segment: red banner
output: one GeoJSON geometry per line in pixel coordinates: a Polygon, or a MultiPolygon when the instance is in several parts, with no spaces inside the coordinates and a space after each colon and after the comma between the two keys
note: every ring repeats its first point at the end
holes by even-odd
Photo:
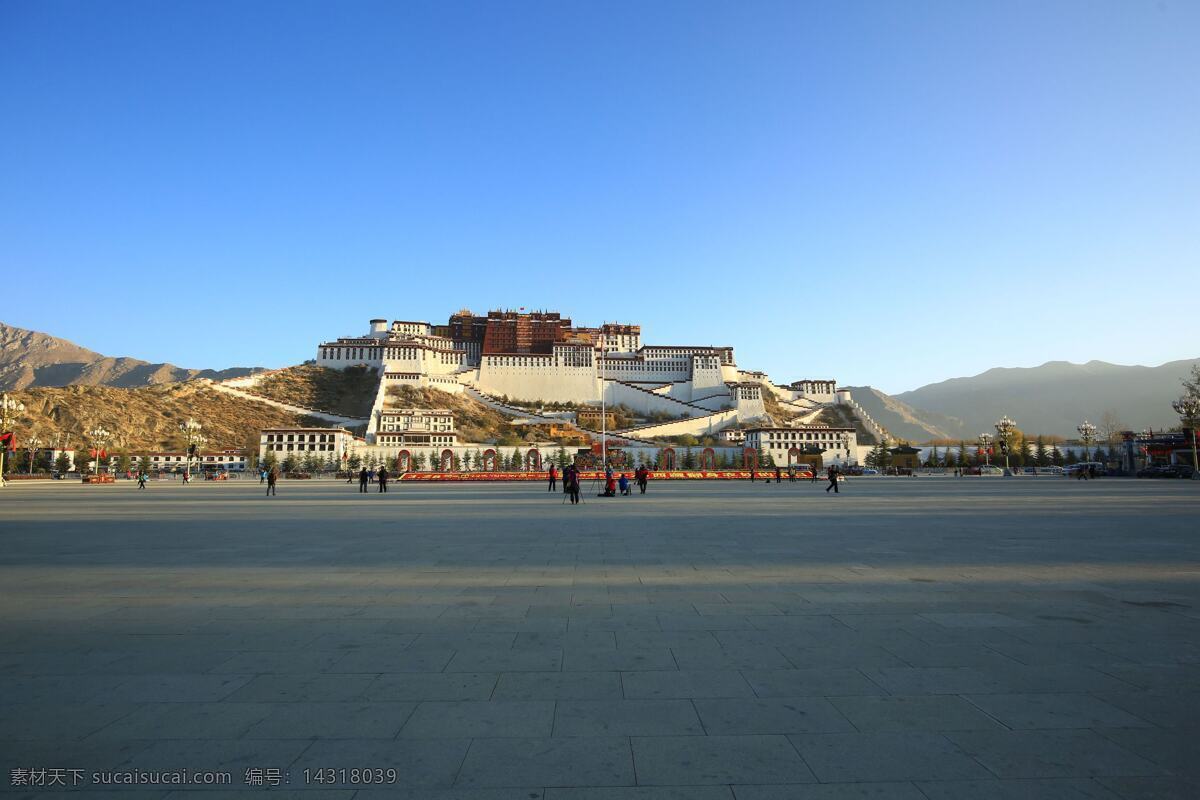
{"type": "MultiPolygon", "coordinates": [[[[503,482],[548,481],[548,473],[544,472],[408,472],[401,475],[398,480],[420,482],[503,482]]],[[[749,470],[669,470],[669,471],[650,471],[650,480],[748,480],[751,474],[749,470]]],[[[600,471],[580,471],[580,481],[603,480],[604,474],[600,471]]],[[[773,477],[773,467],[756,473],[758,477],[763,480],[773,477]]],[[[797,470],[797,478],[811,479],[813,473],[808,470],[797,470]]],[[[635,479],[631,469],[623,472],[631,482],[635,479]]],[[[614,470],[614,478],[619,478],[622,472],[614,470]]],[[[787,470],[783,469],[782,476],[787,477],[787,470]]]]}

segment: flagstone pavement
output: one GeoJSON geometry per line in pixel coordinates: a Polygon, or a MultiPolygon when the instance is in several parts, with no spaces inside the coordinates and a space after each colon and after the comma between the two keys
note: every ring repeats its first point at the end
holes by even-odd
{"type": "Polygon", "coordinates": [[[493,800],[645,800],[1197,798],[1200,789],[1200,484],[1182,481],[912,478],[851,478],[836,497],[809,483],[651,483],[648,494],[565,505],[542,485],[394,485],[386,496],[336,482],[285,482],[271,499],[255,481],[152,486],[10,485],[0,501],[0,796],[39,798],[419,798],[493,800]]]}

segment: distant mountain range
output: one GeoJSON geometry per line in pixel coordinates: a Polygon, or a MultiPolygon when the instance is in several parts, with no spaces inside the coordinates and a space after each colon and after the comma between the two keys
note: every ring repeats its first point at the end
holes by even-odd
{"type": "Polygon", "coordinates": [[[995,368],[975,376],[951,379],[890,396],[871,387],[849,387],[853,397],[873,418],[896,436],[918,442],[936,438],[973,438],[982,432],[993,431],[994,422],[1006,413],[1025,432],[1074,437],[1077,425],[1085,419],[1099,425],[1107,414],[1128,429],[1176,427],[1180,422],[1169,404],[1183,392],[1181,382],[1200,358],[1169,362],[1155,367],[1117,365],[1096,360],[1081,365],[1056,360],[1034,368],[995,368]]]}
{"type": "Polygon", "coordinates": [[[53,336],[0,323],[0,389],[13,390],[37,387],[60,387],[74,385],[98,385],[123,388],[131,388],[184,381],[198,378],[225,379],[261,371],[261,368],[234,368],[219,370],[182,368],[168,363],[151,363],[133,358],[105,356],[53,336]]]}

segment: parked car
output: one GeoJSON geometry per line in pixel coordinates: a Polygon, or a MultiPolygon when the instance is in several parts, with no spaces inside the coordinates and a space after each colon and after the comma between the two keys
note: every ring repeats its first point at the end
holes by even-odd
{"type": "Polygon", "coordinates": [[[1191,465],[1183,464],[1158,464],[1148,466],[1137,472],[1136,476],[1140,478],[1160,478],[1191,479],[1193,475],[1194,469],[1191,465]]]}
{"type": "Polygon", "coordinates": [[[1059,466],[1049,465],[1047,466],[1027,466],[1022,469],[1023,474],[1030,475],[1056,475],[1061,476],[1065,470],[1059,466]]]}
{"type": "Polygon", "coordinates": [[[1003,468],[993,465],[984,465],[977,468],[978,470],[977,474],[981,476],[1003,476],[1005,472],[1003,468]]]}
{"type": "Polygon", "coordinates": [[[879,470],[872,468],[865,468],[861,470],[861,475],[879,475],[879,470]]]}

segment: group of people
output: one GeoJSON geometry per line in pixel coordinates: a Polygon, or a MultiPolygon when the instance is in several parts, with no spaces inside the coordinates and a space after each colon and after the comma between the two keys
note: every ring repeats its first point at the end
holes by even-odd
{"type": "MultiPolygon", "coordinates": [[[[825,488],[827,493],[831,490],[835,493],[840,493],[838,483],[841,478],[841,470],[836,464],[829,466],[826,470],[826,475],[829,485],[825,488]]],[[[782,483],[783,477],[783,467],[775,466],[774,471],[774,479],[776,484],[782,483]]],[[[796,467],[790,465],[787,469],[789,482],[796,482],[797,472],[796,467]]],[[[749,481],[754,482],[758,480],[759,474],[756,468],[751,467],[749,481]]],[[[820,472],[814,468],[811,472],[811,483],[818,483],[820,472]]],[[[772,480],[769,473],[765,478],[765,483],[770,484],[772,480]]]]}
{"type": "MultiPolygon", "coordinates": [[[[606,497],[617,496],[618,492],[626,496],[631,494],[631,482],[628,473],[622,472],[618,477],[611,468],[606,466],[603,491],[597,496],[606,497]]],[[[570,464],[562,469],[561,475],[563,492],[573,505],[580,503],[580,471],[574,464],[570,464]]],[[[642,464],[634,471],[632,483],[638,486],[641,494],[645,494],[651,470],[642,464]]],[[[548,492],[555,492],[560,474],[557,466],[551,465],[548,471],[548,492]]]]}
{"type": "Polygon", "coordinates": [[[380,493],[387,493],[387,484],[390,476],[385,466],[381,466],[378,471],[364,467],[360,471],[358,476],[359,480],[359,493],[368,493],[368,484],[371,482],[376,482],[380,493]]]}

